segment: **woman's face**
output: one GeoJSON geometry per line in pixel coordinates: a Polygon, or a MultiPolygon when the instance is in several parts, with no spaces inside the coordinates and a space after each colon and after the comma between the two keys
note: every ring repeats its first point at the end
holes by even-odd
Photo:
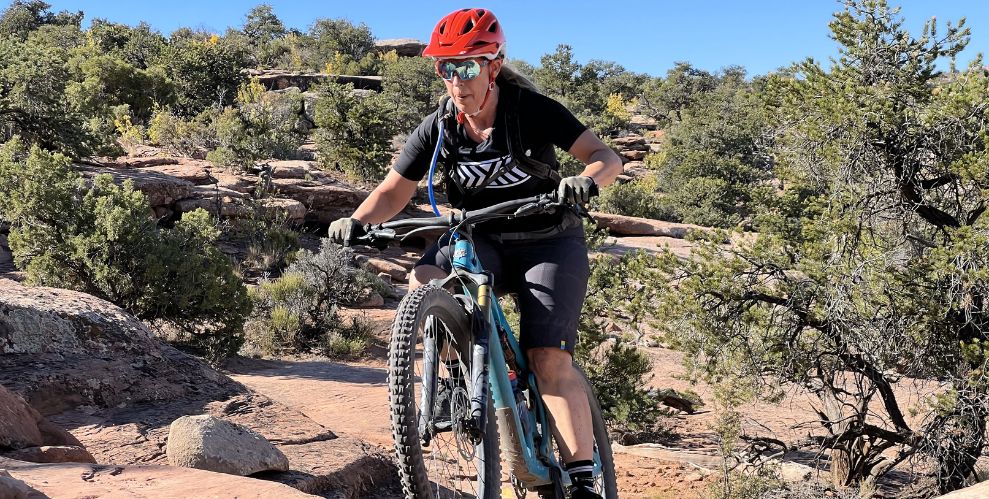
{"type": "Polygon", "coordinates": [[[481,71],[476,78],[468,80],[461,79],[458,75],[454,74],[452,80],[443,80],[449,95],[453,100],[459,110],[468,114],[477,113],[485,97],[489,84],[497,75],[501,67],[502,59],[495,59],[490,61],[481,62],[481,71]]]}

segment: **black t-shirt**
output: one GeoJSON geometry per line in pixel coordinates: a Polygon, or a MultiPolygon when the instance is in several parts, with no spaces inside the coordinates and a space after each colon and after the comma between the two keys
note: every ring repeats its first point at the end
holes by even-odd
{"type": "MultiPolygon", "coordinates": [[[[505,99],[515,98],[508,92],[517,92],[517,88],[502,86],[493,129],[487,140],[478,144],[468,137],[463,124],[444,132],[451,135],[458,146],[457,163],[447,173],[447,190],[451,204],[458,208],[470,210],[483,208],[502,202],[554,191],[555,187],[553,180],[534,178],[518,168],[517,162],[510,154],[504,108],[505,99]],[[498,177],[484,185],[492,176],[498,177]]],[[[518,98],[518,112],[521,141],[525,153],[542,162],[557,167],[554,146],[567,151],[586,129],[561,103],[536,92],[523,89],[518,98]]],[[[393,169],[406,178],[417,182],[427,175],[438,136],[439,112],[429,114],[409,136],[393,169]]],[[[483,224],[486,232],[521,232],[546,228],[559,222],[560,217],[542,215],[511,221],[494,221],[483,224]]]]}

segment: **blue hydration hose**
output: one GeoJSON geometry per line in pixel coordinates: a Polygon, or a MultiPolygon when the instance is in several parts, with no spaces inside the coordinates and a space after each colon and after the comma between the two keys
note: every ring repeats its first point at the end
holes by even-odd
{"type": "Polygon", "coordinates": [[[439,121],[437,146],[436,146],[433,153],[428,178],[428,194],[430,203],[435,216],[441,216],[435,200],[434,189],[434,175],[436,168],[438,157],[443,144],[445,130],[444,129],[444,124],[445,120],[441,118],[439,121]]]}

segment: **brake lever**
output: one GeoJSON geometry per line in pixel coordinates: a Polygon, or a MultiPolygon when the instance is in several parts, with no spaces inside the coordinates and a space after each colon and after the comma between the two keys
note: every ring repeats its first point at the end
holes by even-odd
{"type": "Polygon", "coordinates": [[[527,204],[520,207],[513,213],[512,217],[518,217],[527,216],[535,213],[543,207],[540,203],[536,202],[532,202],[527,204]]]}
{"type": "Polygon", "coordinates": [[[395,239],[396,231],[393,229],[378,228],[369,230],[367,234],[366,234],[355,239],[359,242],[378,249],[383,250],[387,248],[389,242],[395,239]]]}

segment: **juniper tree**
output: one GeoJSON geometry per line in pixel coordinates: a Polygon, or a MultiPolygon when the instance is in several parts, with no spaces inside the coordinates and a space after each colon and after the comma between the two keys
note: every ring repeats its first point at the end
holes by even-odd
{"type": "Polygon", "coordinates": [[[989,279],[989,218],[984,215],[989,196],[989,160],[986,123],[989,98],[989,80],[978,59],[966,71],[942,73],[936,63],[953,57],[966,46],[970,34],[963,21],[939,34],[934,19],[925,24],[921,37],[913,38],[903,27],[902,17],[882,0],[849,1],[829,25],[841,52],[828,69],[809,59],[767,82],[767,94],[777,122],[775,168],[785,187],[757,220],[758,236],[728,252],[702,242],[690,262],[667,256],[663,268],[672,282],[664,306],[670,338],[687,353],[695,372],[715,381],[742,376],[762,383],[764,397],[777,394],[780,380],[804,386],[817,397],[820,433],[806,442],[830,453],[832,477],[840,485],[875,479],[906,460],[919,459],[933,466],[931,494],[960,488],[973,476],[975,461],[984,449],[989,383],[987,368],[989,325],[986,314],[989,279]],[[907,378],[925,380],[934,392],[915,419],[896,390],[907,378]]]}

